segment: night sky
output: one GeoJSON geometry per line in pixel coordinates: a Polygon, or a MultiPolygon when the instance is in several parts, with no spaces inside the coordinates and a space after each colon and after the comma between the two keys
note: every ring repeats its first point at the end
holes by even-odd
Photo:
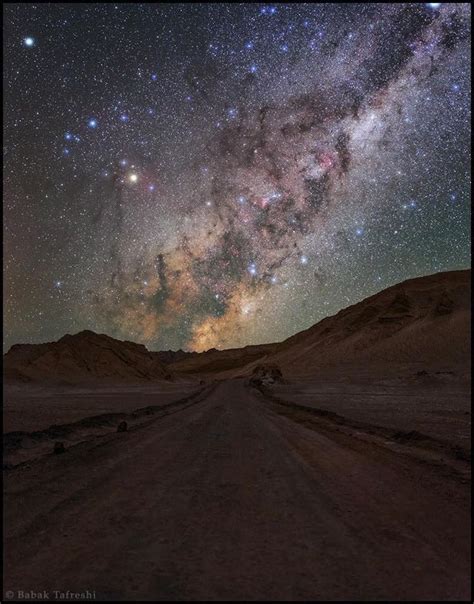
{"type": "Polygon", "coordinates": [[[4,9],[4,348],[18,342],[45,342],[86,329],[146,344],[151,350],[224,348],[282,340],[353,303],[404,279],[469,266],[470,260],[470,8],[468,4],[100,4],[7,4],[4,9]]]}

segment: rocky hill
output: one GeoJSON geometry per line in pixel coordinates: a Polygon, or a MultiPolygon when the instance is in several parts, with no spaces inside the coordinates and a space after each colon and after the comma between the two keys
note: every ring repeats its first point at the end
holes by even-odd
{"type": "Polygon", "coordinates": [[[56,342],[41,344],[16,344],[4,356],[4,377],[9,380],[32,381],[48,381],[70,383],[99,380],[124,381],[132,381],[170,379],[171,374],[155,354],[147,350],[145,346],[127,341],[120,341],[103,334],[97,334],[91,331],[83,331],[74,335],[66,335],[56,342]]]}

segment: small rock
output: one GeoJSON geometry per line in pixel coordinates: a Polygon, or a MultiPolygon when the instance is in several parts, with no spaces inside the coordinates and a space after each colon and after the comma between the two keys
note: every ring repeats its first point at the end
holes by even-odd
{"type": "Polygon", "coordinates": [[[61,454],[65,452],[66,450],[63,442],[57,442],[54,444],[53,453],[56,454],[61,454]]]}
{"type": "Polygon", "coordinates": [[[126,432],[128,429],[127,423],[126,421],[122,421],[118,424],[117,431],[118,432],[126,432]]]}

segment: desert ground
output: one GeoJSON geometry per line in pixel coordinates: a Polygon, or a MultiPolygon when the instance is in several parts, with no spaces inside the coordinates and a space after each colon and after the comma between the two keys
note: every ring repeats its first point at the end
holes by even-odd
{"type": "MultiPolygon", "coordinates": [[[[262,600],[467,600],[470,592],[469,463],[453,450],[433,447],[431,441],[401,439],[337,420],[280,404],[240,378],[196,388],[201,394],[177,406],[132,420],[128,432],[118,433],[112,425],[70,446],[62,456],[41,449],[37,456],[5,472],[5,590],[95,590],[98,599],[111,600],[262,600]]],[[[347,401],[362,397],[361,391],[347,393],[347,401]]],[[[402,403],[413,406],[417,401],[412,394],[402,403]]]]}

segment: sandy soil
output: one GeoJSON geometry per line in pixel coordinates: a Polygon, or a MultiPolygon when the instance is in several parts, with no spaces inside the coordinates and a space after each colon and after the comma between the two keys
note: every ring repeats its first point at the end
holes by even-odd
{"type": "Polygon", "coordinates": [[[95,590],[98,599],[121,600],[468,600],[470,596],[470,506],[468,461],[424,448],[423,441],[404,444],[300,409],[285,407],[246,385],[241,379],[208,386],[202,395],[164,413],[133,424],[129,432],[108,431],[72,446],[63,455],[43,454],[5,472],[5,590],[95,590]]]}
{"type": "Polygon", "coordinates": [[[271,390],[277,396],[294,403],[335,412],[351,420],[356,420],[370,424],[406,431],[415,431],[465,447],[470,448],[471,427],[471,395],[470,381],[459,379],[451,374],[438,374],[434,373],[419,375],[413,373],[409,376],[376,380],[354,375],[348,380],[320,378],[309,378],[274,386],[271,390]]]}
{"type": "Polygon", "coordinates": [[[4,389],[4,432],[41,430],[53,425],[73,422],[88,416],[104,413],[131,411],[140,407],[152,404],[166,404],[185,396],[197,388],[197,380],[182,380],[174,382],[161,381],[151,384],[98,386],[97,384],[89,386],[61,387],[7,384],[4,389]]]}

